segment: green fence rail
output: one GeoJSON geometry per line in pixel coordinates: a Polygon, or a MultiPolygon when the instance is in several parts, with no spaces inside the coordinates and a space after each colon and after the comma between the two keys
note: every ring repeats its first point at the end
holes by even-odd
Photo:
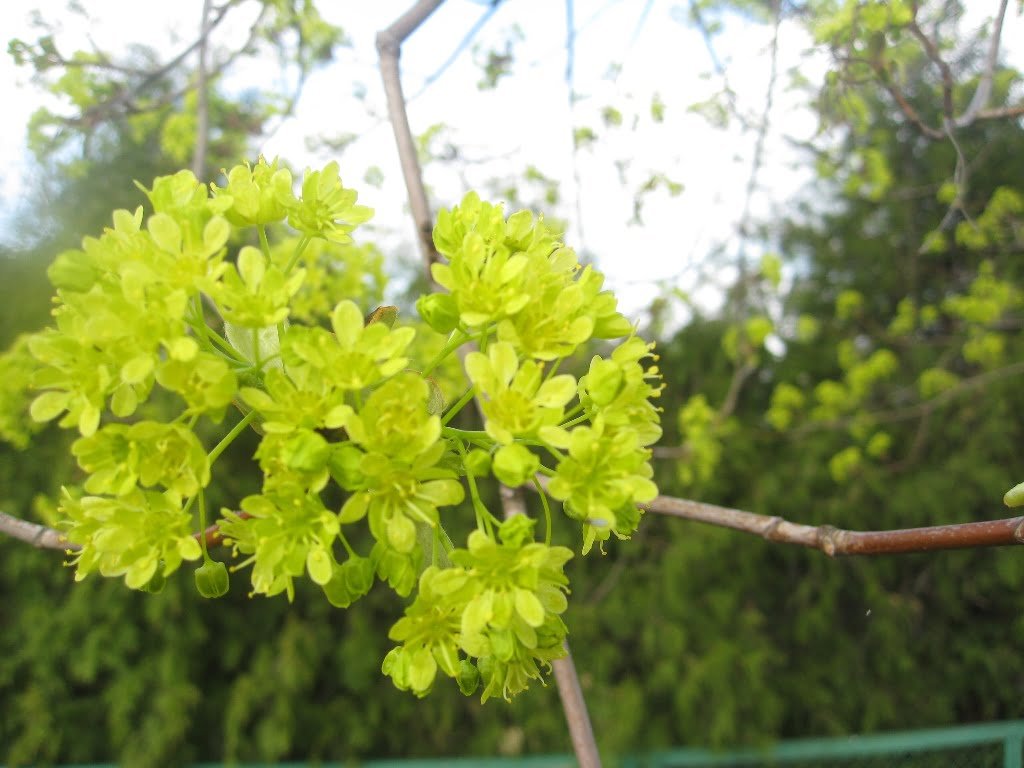
{"type": "MultiPolygon", "coordinates": [[[[625,768],[1024,768],[1024,720],[934,729],[825,739],[794,740],[754,749],[716,751],[701,749],[680,749],[624,756],[615,763],[625,768]]],[[[368,768],[514,768],[575,768],[576,760],[568,755],[509,758],[370,761],[364,764],[368,768]]]]}
{"type": "Polygon", "coordinates": [[[685,749],[628,757],[622,761],[623,768],[830,768],[985,768],[1024,768],[1024,720],[936,729],[839,738],[794,740],[759,749],[719,752],[705,750],[685,749]]]}
{"type": "MultiPolygon", "coordinates": [[[[793,740],[759,748],[720,751],[688,748],[628,755],[613,761],[623,768],[1024,768],[1024,719],[936,729],[823,739],[793,740]]],[[[380,760],[338,763],[240,764],[238,768],[371,768],[575,768],[577,762],[570,754],[497,758],[459,758],[380,760]]],[[[222,768],[221,764],[201,764],[194,768],[222,768]]],[[[109,766],[78,766],[74,768],[113,768],[109,766]]]]}

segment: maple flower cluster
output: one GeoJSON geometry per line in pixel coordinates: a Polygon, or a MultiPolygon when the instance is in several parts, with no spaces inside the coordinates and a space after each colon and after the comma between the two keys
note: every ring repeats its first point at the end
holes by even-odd
{"type": "Polygon", "coordinates": [[[219,532],[237,560],[232,570],[250,566],[251,594],[294,596],[296,579],[310,579],[338,608],[351,606],[379,580],[412,601],[389,635],[397,644],[382,664],[397,686],[423,696],[441,673],[456,680],[463,692],[510,698],[564,654],[568,548],[551,544],[550,498],[580,525],[583,552],[637,529],[641,504],[655,497],[649,447],[661,435],[653,399],[662,387],[651,345],[638,338],[595,269],[579,265],[576,255],[528,211],[510,215],[472,195],[439,216],[433,239],[446,261],[433,266],[433,277],[444,290],[420,298],[420,333],[443,333],[439,354],[426,365],[416,361],[417,327],[396,324],[392,307],[368,315],[349,298],[324,304],[324,324],[300,324],[321,301],[309,301],[307,280],[319,285],[335,249],[353,248],[350,232],[372,214],[341,181],[336,163],[305,174],[297,196],[289,170],[262,160],[226,171],[226,185],[204,186],[189,171],[157,179],[147,193],[153,213],[116,211],[110,229],[57,258],[49,272],[57,291],[54,327],[31,338],[27,346],[39,364],[31,415],[80,432],[71,449],[86,477],[81,488],[66,488],[60,508],[79,580],[94,572],[155,592],[186,561],[199,561],[194,580],[202,596],[219,597],[230,587],[227,568],[206,550],[206,494],[221,454],[247,428],[262,436],[255,453],[263,488],[220,512],[219,532]],[[483,502],[479,485],[489,477],[510,486],[537,484],[546,521],[541,541],[537,517],[523,515],[502,522],[483,502]],[[465,344],[463,395],[447,405],[435,374],[465,344]],[[205,446],[199,420],[221,423],[230,408],[241,412],[217,445],[205,446]],[[462,511],[477,523],[462,547],[452,543],[445,524],[462,511]],[[483,429],[458,429],[452,420],[476,398],[483,429]],[[625,339],[586,364],[578,356],[592,340],[625,339]],[[147,402],[159,391],[176,403],[171,414],[147,402]]]}

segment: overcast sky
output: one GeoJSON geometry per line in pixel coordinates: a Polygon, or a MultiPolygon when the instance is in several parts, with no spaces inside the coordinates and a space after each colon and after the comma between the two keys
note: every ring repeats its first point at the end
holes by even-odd
{"type": "MultiPolygon", "coordinates": [[[[436,122],[451,126],[445,137],[475,161],[462,176],[429,166],[424,177],[442,205],[456,202],[464,192],[494,176],[515,175],[530,165],[561,181],[564,204],[555,213],[573,221],[566,240],[594,255],[631,313],[635,314],[651,299],[655,280],[668,281],[691,291],[695,286],[684,271],[735,234],[752,162],[754,135],[713,129],[686,109],[721,88],[700,35],[679,20],[685,3],[631,0],[576,0],[574,85],[579,97],[571,112],[566,79],[566,20],[564,4],[547,0],[506,0],[475,39],[485,50],[519,27],[514,74],[490,92],[476,89],[482,73],[469,49],[410,105],[410,119],[417,134],[436,122]],[[643,227],[631,223],[634,190],[654,170],[686,185],[684,193],[675,199],[660,191],[646,202],[643,227]],[[577,186],[573,179],[572,127],[591,126],[601,141],[576,155],[577,186]],[[608,105],[625,113],[627,128],[606,131],[599,114],[608,105]],[[658,126],[647,117],[654,92],[666,103],[666,121],[658,126]],[[624,158],[630,162],[624,185],[615,164],[624,158]],[[633,112],[642,116],[636,132],[628,130],[633,112]],[[607,77],[612,63],[623,66],[616,80],[607,77]],[[577,221],[576,195],[583,220],[577,221]]],[[[334,64],[310,77],[295,117],[279,127],[260,149],[269,156],[280,155],[296,166],[321,165],[333,157],[306,149],[308,136],[354,133],[362,138],[341,157],[344,181],[361,190],[361,201],[377,209],[377,223],[412,243],[412,227],[404,208],[405,194],[390,127],[365,109],[385,114],[373,36],[411,5],[409,0],[378,0],[374,2],[318,2],[327,19],[342,26],[353,43],[334,64]],[[379,189],[361,183],[369,166],[381,167],[385,179],[379,189]],[[365,103],[353,94],[365,86],[365,103]]],[[[170,58],[197,30],[201,0],[87,1],[91,25],[62,11],[63,2],[0,3],[0,27],[6,36],[34,39],[26,8],[39,7],[46,18],[62,20],[61,49],[88,48],[90,37],[100,47],[117,52],[129,41],[152,45],[170,58]]],[[[794,26],[783,26],[780,38],[780,73],[760,189],[752,201],[754,213],[763,217],[797,193],[812,174],[781,138],[785,134],[807,139],[816,128],[812,115],[799,107],[804,96],[787,89],[789,69],[798,65],[812,80],[824,70],[824,56],[804,57],[810,41],[794,26]]],[[[486,11],[486,3],[448,0],[405,45],[401,62],[407,96],[417,93],[486,11]]],[[[8,216],[25,183],[24,129],[41,96],[5,55],[0,64],[0,91],[6,118],[0,122],[1,214],[8,216]]],[[[768,82],[770,30],[731,18],[717,48],[742,107],[755,113],[762,107],[768,82]]],[[[236,71],[227,87],[245,89],[279,77],[274,61],[236,71]]],[[[214,40],[226,46],[246,28],[242,17],[214,40]]],[[[1008,19],[1004,40],[1024,39],[1020,15],[1008,19]]],[[[973,13],[995,3],[971,2],[973,13]]]]}

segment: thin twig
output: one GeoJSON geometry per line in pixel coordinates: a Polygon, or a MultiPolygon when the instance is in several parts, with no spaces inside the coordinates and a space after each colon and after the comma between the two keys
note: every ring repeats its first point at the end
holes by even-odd
{"type": "Polygon", "coordinates": [[[571,163],[576,231],[578,238],[578,250],[582,252],[586,251],[586,241],[582,199],[582,182],[579,159],[579,146],[576,139],[574,120],[576,100],[575,81],[576,34],[575,21],[575,10],[573,0],[565,0],[566,34],[566,61],[564,75],[566,89],[569,124],[572,142],[570,159],[571,163]]]}
{"type": "MultiPolygon", "coordinates": [[[[140,111],[130,109],[133,95],[141,93],[154,84],[159,82],[185,60],[189,56],[204,44],[204,38],[200,36],[177,55],[164,64],[148,72],[139,83],[129,90],[119,90],[113,98],[95,105],[85,112],[79,120],[84,124],[94,124],[107,115],[112,114],[116,107],[121,104],[127,111],[140,111]]],[[[207,37],[223,20],[231,8],[237,4],[240,0],[229,0],[216,9],[212,18],[207,17],[207,37]]]]}
{"type": "Polygon", "coordinates": [[[56,530],[40,524],[34,523],[0,512],[0,532],[15,539],[28,543],[35,547],[43,549],[51,549],[64,551],[71,550],[78,550],[78,546],[67,541],[62,533],[56,530]]]}
{"type": "Polygon", "coordinates": [[[389,115],[395,136],[404,179],[409,197],[410,207],[415,224],[420,252],[429,275],[431,265],[440,259],[432,240],[432,217],[406,109],[400,74],[399,63],[401,44],[410,35],[440,6],[443,0],[420,0],[404,14],[386,29],[378,33],[376,40],[389,115]]]}
{"type": "MultiPolygon", "coordinates": [[[[47,526],[31,522],[0,512],[0,533],[10,537],[30,544],[38,548],[66,551],[79,551],[80,545],[67,541],[63,533],[47,526]]],[[[214,524],[207,527],[204,531],[194,533],[193,537],[198,541],[204,538],[207,546],[220,546],[223,542],[223,536],[220,531],[219,524],[214,524]]],[[[240,511],[236,513],[242,519],[252,517],[249,513],[240,511]]]]}
{"type": "Polygon", "coordinates": [[[916,1],[913,5],[913,16],[907,27],[910,32],[921,44],[927,56],[933,63],[939,71],[942,83],[943,103],[943,113],[945,120],[953,121],[954,115],[953,95],[954,81],[951,69],[948,64],[942,57],[935,42],[920,27],[917,20],[918,7],[916,1]]]}
{"type": "MultiPolygon", "coordinates": [[[[152,72],[140,83],[129,90],[121,90],[114,97],[98,103],[77,116],[57,118],[60,123],[68,127],[90,129],[98,123],[115,115],[117,109],[123,109],[123,115],[139,115],[155,111],[179,101],[196,86],[190,81],[142,105],[136,102],[136,97],[155,81],[158,75],[162,76],[184,59],[185,55],[198,49],[199,39],[167,64],[152,72]]],[[[251,25],[246,42],[213,67],[207,67],[207,82],[215,80],[242,55],[246,53],[258,36],[259,26],[267,13],[268,6],[264,5],[255,22],[251,25]]],[[[208,24],[208,38],[228,7],[238,1],[233,0],[218,11],[218,15],[208,24]]]]}
{"type": "Polygon", "coordinates": [[[976,115],[976,119],[998,119],[1024,116],[1024,103],[1016,105],[990,109],[981,111],[976,115]]]}
{"type": "Polygon", "coordinates": [[[407,103],[414,101],[419,97],[444,74],[469,46],[489,20],[495,15],[501,4],[501,0],[494,0],[477,20],[460,42],[456,46],[448,57],[433,73],[426,77],[417,91],[406,99],[407,103]]]}
{"type": "Polygon", "coordinates": [[[209,135],[209,102],[208,65],[207,61],[211,0],[204,0],[201,13],[200,36],[200,43],[197,54],[197,124],[192,169],[194,175],[200,180],[204,179],[209,135]]]}
{"type": "Polygon", "coordinates": [[[701,8],[701,4],[695,0],[691,0],[689,7],[691,18],[702,37],[705,47],[714,69],[722,84],[722,91],[726,98],[728,111],[740,124],[742,130],[748,130],[753,127],[750,120],[740,111],[736,95],[730,83],[726,69],[715,49],[712,31],[705,20],[701,8]]]}
{"type": "Polygon", "coordinates": [[[883,86],[893,99],[904,115],[922,134],[931,139],[938,140],[946,137],[944,132],[928,124],[924,120],[904,96],[899,88],[882,64],[875,64],[875,70],[883,86]]]}
{"type": "Polygon", "coordinates": [[[969,126],[977,118],[988,103],[991,93],[995,70],[998,62],[998,55],[1003,24],[1009,0],[1001,0],[990,42],[983,73],[970,103],[964,113],[953,121],[954,128],[961,128],[969,126]]]}
{"type": "Polygon", "coordinates": [[[828,525],[814,526],[790,522],[779,516],[768,516],[674,497],[658,496],[651,503],[638,505],[648,511],[714,525],[757,535],[768,541],[793,544],[820,550],[832,558],[838,555],[881,555],[1024,544],[1024,516],[988,521],[883,531],[856,531],[841,529],[828,525]]]}
{"type": "Polygon", "coordinates": [[[758,178],[764,163],[764,153],[773,105],[778,72],[779,37],[782,20],[782,13],[780,1],[776,0],[773,4],[774,21],[772,39],[769,47],[770,53],[769,73],[762,113],[758,124],[753,157],[745,191],[739,228],[740,242],[738,257],[740,280],[744,280],[746,275],[746,242],[749,237],[749,224],[752,202],[758,186],[758,178]]]}

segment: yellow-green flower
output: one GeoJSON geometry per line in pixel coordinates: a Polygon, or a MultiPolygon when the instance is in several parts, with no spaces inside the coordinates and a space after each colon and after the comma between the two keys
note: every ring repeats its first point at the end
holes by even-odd
{"type": "Polygon", "coordinates": [[[531,359],[520,365],[514,348],[506,342],[494,342],[485,353],[473,352],[466,356],[465,365],[468,376],[483,396],[486,432],[498,442],[507,445],[517,437],[534,437],[544,427],[558,424],[564,414],[564,407],[576,394],[576,380],[571,375],[561,374],[544,381],[542,367],[531,359]]]}

